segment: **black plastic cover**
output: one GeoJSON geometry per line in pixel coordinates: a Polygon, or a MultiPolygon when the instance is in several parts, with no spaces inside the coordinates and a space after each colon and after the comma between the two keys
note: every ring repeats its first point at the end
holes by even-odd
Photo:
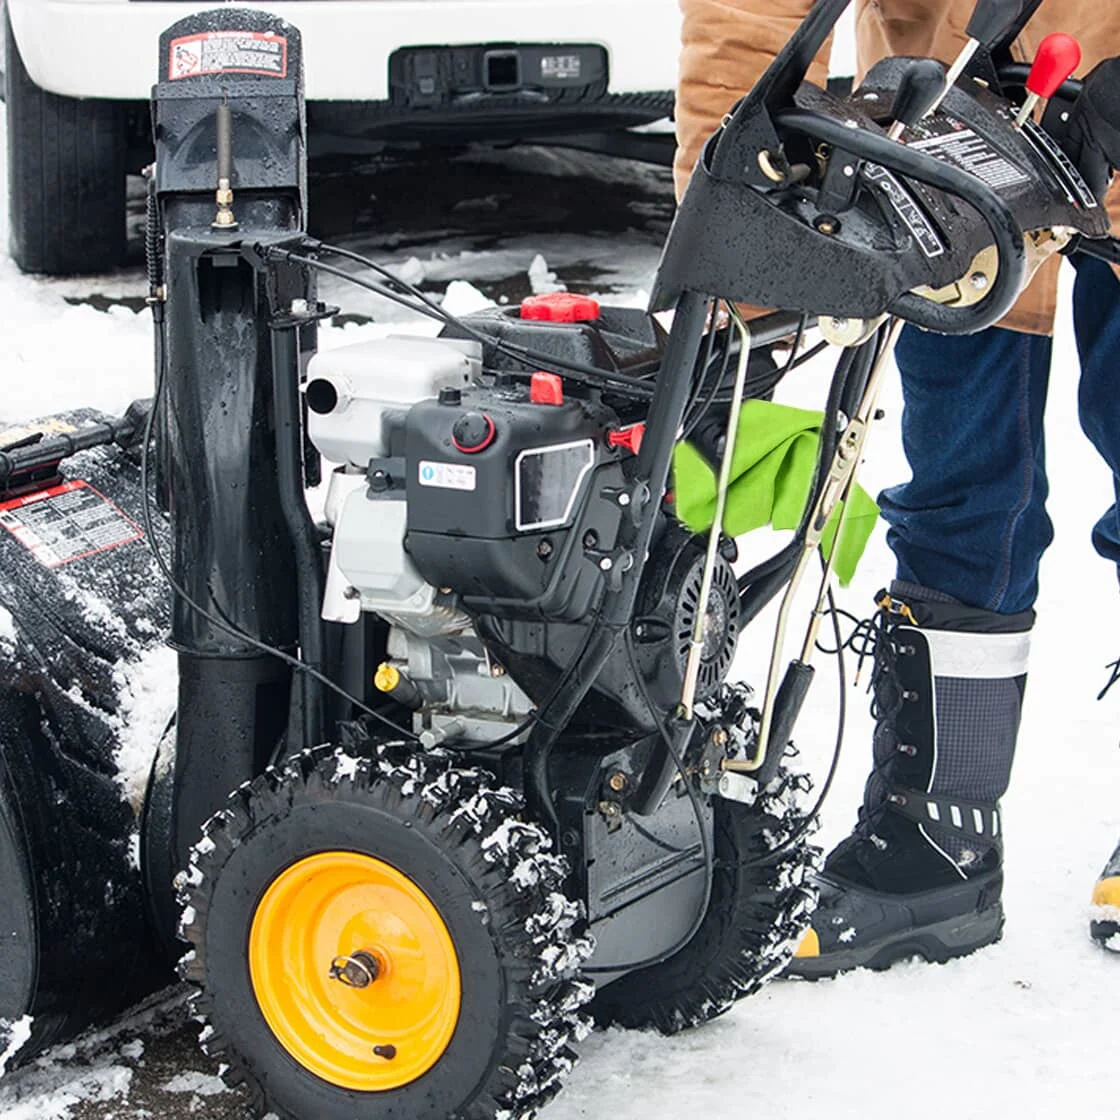
{"type": "MultiPolygon", "coordinates": [[[[104,447],[78,454],[64,463],[62,479],[44,489],[0,502],[0,879],[0,935],[5,947],[0,963],[0,1020],[33,1015],[32,1038],[21,1059],[90,1023],[108,1016],[168,981],[169,973],[153,949],[136,857],[139,810],[151,757],[174,704],[174,673],[150,673],[169,620],[168,595],[143,533],[138,465],[118,448],[104,447]],[[161,678],[167,680],[167,697],[144,690],[161,678]],[[143,740],[145,727],[152,729],[152,743],[143,740]]],[[[79,429],[108,418],[84,410],[50,418],[40,430],[79,429]]]]}
{"type": "MultiPolygon", "coordinates": [[[[697,168],[668,238],[652,299],[654,309],[669,308],[684,289],[754,304],[816,315],[870,318],[886,313],[917,287],[941,288],[963,278],[976,255],[995,240],[991,228],[972,207],[945,191],[925,186],[873,163],[848,156],[862,187],[852,207],[821,230],[822,220],[831,217],[819,208],[816,189],[804,184],[766,191],[737,178],[717,176],[712,169],[712,152],[726,141],[717,133],[697,168]]],[[[1069,170],[1035,133],[1013,130],[1008,104],[977,85],[969,95],[954,87],[939,110],[907,145],[894,145],[902,162],[910,151],[919,151],[987,186],[1008,209],[1019,231],[1066,226],[1096,238],[1108,231],[1107,215],[1092,197],[1083,200],[1071,186],[1069,170]]],[[[877,65],[850,99],[842,100],[805,82],[795,98],[799,109],[823,115],[850,130],[854,152],[862,136],[884,137],[881,123],[912,60],[894,58],[877,65]]],[[[816,159],[805,138],[805,160],[816,159]]],[[[844,152],[833,150],[832,160],[844,158],[844,152]]]]}
{"type": "MultiPolygon", "coordinates": [[[[299,218],[306,214],[306,135],[301,37],[298,29],[280,18],[258,10],[224,7],[185,17],[161,34],[159,80],[152,93],[154,134],[157,146],[156,185],[158,193],[214,193],[216,186],[216,110],[227,101],[232,109],[233,166],[232,185],[233,192],[277,191],[292,194],[299,218]]],[[[298,218],[292,228],[302,225],[298,218]]]]}
{"type": "Polygon", "coordinates": [[[608,447],[606,433],[620,425],[615,412],[591,400],[570,398],[560,405],[533,404],[525,386],[467,389],[453,402],[421,401],[409,411],[405,427],[408,517],[406,546],[421,575],[434,586],[456,590],[467,608],[521,617],[576,619],[586,615],[602,586],[602,557],[615,546],[622,507],[613,498],[626,484],[618,450],[608,447]],[[455,427],[476,412],[492,419],[495,437],[481,452],[464,452],[454,445],[455,427]]]}

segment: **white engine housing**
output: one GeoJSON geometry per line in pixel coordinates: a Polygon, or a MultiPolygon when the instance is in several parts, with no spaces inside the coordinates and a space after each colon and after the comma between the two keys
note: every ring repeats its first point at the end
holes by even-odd
{"type": "Polygon", "coordinates": [[[304,392],[309,406],[308,437],[325,459],[364,470],[370,459],[388,456],[383,424],[386,413],[407,411],[415,402],[437,396],[442,388],[461,388],[478,382],[481,372],[481,345],[476,342],[401,336],[392,336],[319,352],[310,360],[304,392]]]}

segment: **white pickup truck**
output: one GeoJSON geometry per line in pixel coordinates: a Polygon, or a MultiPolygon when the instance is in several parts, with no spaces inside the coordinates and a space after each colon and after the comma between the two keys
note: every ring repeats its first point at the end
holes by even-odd
{"type": "MultiPolygon", "coordinates": [[[[299,27],[303,35],[310,153],[367,153],[394,141],[445,143],[558,139],[622,154],[646,154],[650,142],[638,131],[670,115],[679,43],[678,0],[272,0],[238,5],[268,9],[299,27]]],[[[0,0],[3,14],[11,254],[24,271],[60,274],[109,270],[121,262],[125,247],[125,179],[150,159],[147,101],[155,78],[158,34],[184,14],[222,5],[174,0],[0,0]]]]}

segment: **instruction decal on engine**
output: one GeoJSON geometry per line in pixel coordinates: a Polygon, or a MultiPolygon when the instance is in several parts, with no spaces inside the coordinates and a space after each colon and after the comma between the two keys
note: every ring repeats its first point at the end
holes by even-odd
{"type": "Polygon", "coordinates": [[[418,480],[422,486],[463,491],[475,491],[477,483],[477,472],[474,466],[428,461],[420,461],[418,469],[418,480]]]}
{"type": "Polygon", "coordinates": [[[55,568],[143,538],[139,527],[112,502],[85,481],[77,480],[0,504],[0,523],[46,568],[55,568]]]}
{"type": "Polygon", "coordinates": [[[170,44],[168,79],[173,81],[210,74],[233,73],[254,74],[268,77],[283,78],[287,76],[288,62],[288,41],[286,37],[270,33],[243,31],[214,31],[173,39],[170,44]]]}

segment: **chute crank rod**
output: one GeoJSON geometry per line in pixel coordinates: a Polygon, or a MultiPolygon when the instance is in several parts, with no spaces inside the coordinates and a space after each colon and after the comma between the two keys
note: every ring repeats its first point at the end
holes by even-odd
{"type": "Polygon", "coordinates": [[[741,345],[729,414],[724,449],[721,459],[716,490],[714,516],[708,539],[697,610],[686,664],[681,700],[681,712],[685,720],[691,720],[694,714],[695,696],[705,642],[705,626],[722,530],[733,457],[749,363],[751,337],[750,328],[735,304],[728,304],[730,314],[740,335],[741,345]]]}

